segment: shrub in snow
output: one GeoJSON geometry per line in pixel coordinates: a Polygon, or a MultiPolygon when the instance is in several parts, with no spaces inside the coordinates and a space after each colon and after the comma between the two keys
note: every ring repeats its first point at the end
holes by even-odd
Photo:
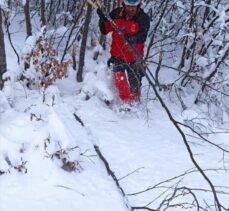
{"type": "Polygon", "coordinates": [[[12,167],[18,171],[18,172],[26,174],[28,171],[27,166],[26,168],[27,161],[24,161],[21,157],[21,163],[19,165],[15,166],[12,167]]]}
{"type": "Polygon", "coordinates": [[[21,157],[19,161],[19,159],[12,156],[10,156],[5,152],[0,152],[0,176],[4,174],[11,173],[12,169],[18,171],[20,173],[26,174],[28,171],[27,166],[26,168],[27,161],[24,161],[22,157],[21,157]]]}
{"type": "Polygon", "coordinates": [[[27,66],[25,67],[25,71],[23,71],[23,75],[22,77],[27,83],[28,87],[32,88],[33,87],[38,88],[42,87],[46,88],[51,85],[58,79],[62,79],[63,77],[67,77],[68,66],[72,62],[69,60],[65,62],[60,62],[57,55],[57,51],[54,48],[45,37],[44,33],[37,40],[35,45],[30,52],[26,53],[23,57],[24,61],[27,62],[27,66]]]}
{"type": "Polygon", "coordinates": [[[61,144],[58,142],[59,149],[53,148],[54,151],[50,153],[48,150],[49,147],[52,141],[51,142],[51,137],[48,137],[48,138],[44,140],[44,148],[47,155],[46,157],[51,159],[60,161],[60,164],[61,168],[69,172],[76,171],[80,172],[82,169],[82,168],[78,160],[78,155],[80,153],[77,153],[74,151],[78,149],[80,152],[80,148],[77,146],[70,148],[62,148],[61,144]],[[77,156],[75,156],[76,154],[77,156]]]}
{"type": "Polygon", "coordinates": [[[43,97],[43,103],[44,101],[47,105],[51,106],[55,106],[54,105],[61,101],[60,94],[60,92],[58,88],[56,87],[58,86],[51,85],[49,86],[44,90],[43,97]]]}

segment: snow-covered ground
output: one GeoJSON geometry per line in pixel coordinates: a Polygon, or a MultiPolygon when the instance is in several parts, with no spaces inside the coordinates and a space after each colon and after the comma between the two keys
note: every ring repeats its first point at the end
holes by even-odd
{"type": "MultiPolygon", "coordinates": [[[[77,90],[67,93],[68,88],[63,89],[64,94],[57,93],[53,104],[50,96],[46,96],[47,103],[43,103],[43,94],[36,91],[25,92],[18,84],[18,93],[13,100],[14,104],[12,108],[10,106],[3,111],[0,116],[0,149],[1,161],[0,169],[7,172],[0,177],[0,210],[4,211],[55,210],[74,210],[89,211],[93,210],[104,211],[108,210],[117,211],[126,210],[122,197],[113,180],[108,175],[104,165],[97,156],[93,148],[94,144],[98,145],[115,173],[126,193],[129,194],[137,192],[180,174],[193,167],[180,136],[156,100],[150,103],[148,114],[142,105],[134,112],[127,114],[118,112],[114,109],[110,109],[104,102],[95,97],[87,101],[77,94],[77,90]],[[62,169],[62,163],[55,158],[51,159],[50,155],[59,149],[73,148],[77,146],[79,147],[69,152],[69,159],[80,161],[75,172],[67,172],[62,169]],[[7,173],[8,165],[6,159],[14,166],[19,166],[24,160],[27,174],[20,173],[11,167],[7,173]],[[83,121],[85,128],[75,118],[74,113],[83,121]],[[134,171],[134,174],[127,175],[134,171]]],[[[203,168],[209,168],[222,167],[220,154],[214,148],[203,146],[193,148],[199,153],[197,157],[203,168]]],[[[144,206],[154,199],[160,193],[156,190],[135,196],[129,196],[129,203],[133,206],[144,206]]],[[[185,185],[193,187],[207,187],[206,183],[198,173],[194,173],[181,182],[185,185]]],[[[208,172],[212,180],[218,185],[229,186],[228,173],[224,172],[208,172]]],[[[221,136],[220,142],[228,140],[228,136],[221,136]]],[[[229,195],[223,199],[228,204],[229,195]]],[[[66,80],[66,87],[71,83],[66,80]]]]}
{"type": "MultiPolygon", "coordinates": [[[[115,105],[111,108],[104,103],[100,95],[95,95],[86,101],[84,94],[78,94],[82,85],[75,82],[75,72],[71,72],[69,77],[51,87],[44,93],[40,90],[29,90],[18,82],[8,83],[3,92],[0,92],[0,172],[0,211],[60,211],[64,210],[71,211],[121,211],[128,210],[124,203],[139,207],[148,205],[153,208],[158,207],[161,199],[171,192],[175,187],[200,188],[211,189],[199,172],[195,171],[187,175],[162,184],[152,190],[136,195],[134,193],[144,190],[194,168],[186,148],[180,135],[157,100],[152,100],[146,105],[144,99],[147,95],[143,93],[143,102],[133,112],[127,113],[119,112],[115,105]],[[127,195],[128,202],[125,202],[120,191],[111,177],[107,173],[105,166],[94,150],[94,145],[98,146],[118,179],[121,186],[127,195]],[[62,158],[76,165],[74,171],[66,171],[62,158]]],[[[223,169],[229,168],[228,161],[228,155],[224,154],[226,163],[222,161],[222,152],[214,147],[190,137],[191,145],[197,161],[203,169],[208,169],[206,173],[218,189],[227,192],[219,186],[229,187],[229,173],[223,169]],[[215,167],[219,171],[214,171],[215,167]]],[[[88,83],[84,86],[88,92],[96,88],[106,92],[102,94],[112,97],[104,82],[106,75],[103,64],[96,67],[101,70],[100,76],[101,81],[89,86],[89,82],[97,79],[92,74],[88,74],[88,83]]],[[[185,117],[199,115],[191,108],[182,115],[175,105],[171,105],[174,117],[181,120],[185,117]]],[[[7,45],[8,70],[17,72],[17,65],[8,43],[7,45]]],[[[209,135],[209,139],[218,144],[228,143],[229,134],[209,135]]],[[[196,195],[213,205],[212,194],[207,192],[201,192],[196,195]]],[[[220,199],[225,207],[229,207],[229,194],[221,194],[220,199]]],[[[87,69],[94,71],[94,63],[87,62],[87,69]]],[[[168,210],[181,210],[181,207],[175,207],[168,210]]],[[[179,197],[175,203],[182,203],[179,197]]]]}

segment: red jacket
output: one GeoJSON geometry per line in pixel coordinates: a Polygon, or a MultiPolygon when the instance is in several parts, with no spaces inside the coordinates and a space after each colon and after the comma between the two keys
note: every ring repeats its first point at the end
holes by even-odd
{"type": "MultiPolygon", "coordinates": [[[[124,34],[126,36],[130,37],[134,44],[133,44],[143,58],[144,52],[144,43],[147,37],[148,32],[150,25],[149,17],[140,7],[137,13],[132,20],[127,20],[125,17],[125,13],[123,13],[123,8],[117,8],[110,13],[111,18],[118,27],[124,34]]],[[[111,55],[112,56],[122,60],[125,62],[132,63],[136,61],[136,57],[140,55],[136,52],[134,56],[133,53],[129,48],[128,44],[125,43],[122,36],[118,33],[120,32],[114,30],[110,22],[108,21],[104,21],[100,19],[100,29],[103,34],[108,34],[106,33],[112,32],[112,43],[110,51],[111,55]]]]}

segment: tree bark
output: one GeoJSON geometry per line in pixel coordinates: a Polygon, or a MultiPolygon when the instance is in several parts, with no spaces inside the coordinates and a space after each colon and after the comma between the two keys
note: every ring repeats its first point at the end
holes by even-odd
{"type": "Polygon", "coordinates": [[[32,29],[31,22],[30,13],[29,4],[29,0],[26,0],[26,2],[24,6],[24,12],[25,16],[26,28],[27,37],[32,36],[32,29]]]}
{"type": "Polygon", "coordinates": [[[75,71],[77,67],[76,56],[76,47],[77,49],[76,44],[73,44],[72,55],[72,62],[73,62],[72,66],[75,71]]]}
{"type": "Polygon", "coordinates": [[[45,0],[40,0],[40,9],[41,23],[41,27],[46,25],[45,10],[45,0]]]}
{"type": "Polygon", "coordinates": [[[86,50],[87,39],[88,35],[90,21],[91,19],[92,8],[89,4],[87,8],[86,18],[85,20],[83,32],[81,46],[80,50],[79,63],[79,68],[77,73],[77,77],[76,77],[78,82],[82,82],[83,80],[83,76],[82,76],[83,74],[84,62],[86,50]]]}
{"type": "Polygon", "coordinates": [[[4,35],[2,25],[2,10],[0,6],[0,91],[3,87],[4,83],[3,79],[3,75],[6,70],[6,57],[5,50],[4,35]]]}

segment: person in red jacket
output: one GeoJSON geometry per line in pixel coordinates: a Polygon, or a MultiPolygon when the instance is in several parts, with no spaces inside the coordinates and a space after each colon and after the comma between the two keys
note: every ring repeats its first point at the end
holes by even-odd
{"type": "Polygon", "coordinates": [[[144,43],[146,40],[148,32],[150,25],[150,21],[149,16],[145,13],[141,7],[141,0],[124,0],[121,7],[117,8],[110,12],[110,17],[119,30],[116,30],[100,9],[96,10],[100,18],[99,25],[101,33],[107,35],[110,31],[112,34],[112,42],[110,51],[111,57],[108,61],[108,66],[113,65],[113,73],[114,83],[116,87],[121,102],[126,103],[130,103],[134,102],[139,101],[140,95],[141,80],[144,74],[138,64],[140,55],[141,59],[144,55],[144,43]],[[131,51],[130,45],[133,47],[131,51]],[[120,30],[122,33],[121,35],[120,30]]]}

